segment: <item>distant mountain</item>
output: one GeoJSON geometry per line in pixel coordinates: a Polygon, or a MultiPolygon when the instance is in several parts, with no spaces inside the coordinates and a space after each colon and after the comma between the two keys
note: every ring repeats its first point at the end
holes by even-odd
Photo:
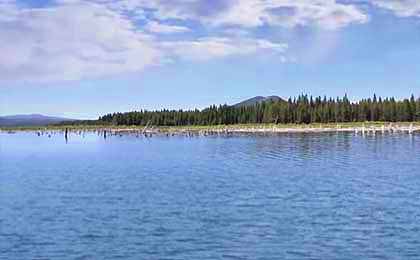
{"type": "Polygon", "coordinates": [[[38,114],[31,114],[29,115],[16,115],[4,116],[0,116],[0,126],[6,127],[13,126],[41,126],[59,123],[65,121],[77,121],[73,119],[46,116],[38,114]]]}
{"type": "Polygon", "coordinates": [[[261,96],[257,96],[252,98],[251,98],[241,102],[234,105],[232,106],[237,107],[239,107],[252,106],[258,103],[260,103],[270,101],[278,102],[279,101],[284,101],[281,97],[277,96],[269,96],[265,97],[261,96]]]}

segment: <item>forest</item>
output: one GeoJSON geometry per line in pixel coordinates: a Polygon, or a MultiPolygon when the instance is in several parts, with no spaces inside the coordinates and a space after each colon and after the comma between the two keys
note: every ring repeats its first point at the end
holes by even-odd
{"type": "Polygon", "coordinates": [[[410,98],[399,100],[392,98],[382,98],[375,95],[371,98],[365,99],[355,102],[351,102],[346,95],[341,98],[314,97],[302,94],[300,96],[286,100],[272,101],[257,103],[247,106],[213,105],[207,108],[200,110],[169,110],[149,111],[145,110],[122,113],[114,113],[105,115],[99,118],[97,123],[103,123],[117,125],[140,125],[173,126],[252,124],[268,123],[285,124],[331,123],[377,121],[388,122],[407,122],[420,121],[420,98],[416,99],[413,94],[410,98]]]}

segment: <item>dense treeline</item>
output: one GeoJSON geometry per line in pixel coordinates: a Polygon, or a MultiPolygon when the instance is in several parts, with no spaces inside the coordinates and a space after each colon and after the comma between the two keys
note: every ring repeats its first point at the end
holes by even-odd
{"type": "Polygon", "coordinates": [[[299,124],[320,123],[380,121],[394,122],[401,121],[420,121],[420,98],[416,99],[413,95],[410,99],[398,100],[391,98],[382,99],[375,96],[372,98],[362,100],[358,102],[350,102],[346,95],[342,98],[310,97],[307,95],[301,95],[296,98],[290,98],[286,101],[270,101],[256,104],[251,106],[239,107],[224,105],[210,107],[202,110],[188,110],[190,111],[176,110],[146,111],[146,110],[123,113],[115,113],[106,115],[99,118],[98,122],[108,123],[116,125],[144,125],[148,124],[160,126],[170,126],[236,124],[259,123],[295,123],[299,124]]]}

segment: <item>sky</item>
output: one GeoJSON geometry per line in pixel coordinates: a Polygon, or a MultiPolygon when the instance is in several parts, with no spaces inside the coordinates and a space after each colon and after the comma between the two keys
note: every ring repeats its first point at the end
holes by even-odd
{"type": "Polygon", "coordinates": [[[379,95],[403,98],[413,95],[420,96],[420,0],[0,0],[0,115],[25,114],[35,113],[81,119],[93,119],[106,113],[138,110],[203,108],[213,104],[232,104],[254,96],[278,95],[285,98],[303,93],[313,95],[342,96],[346,94],[353,100],[379,95]]]}

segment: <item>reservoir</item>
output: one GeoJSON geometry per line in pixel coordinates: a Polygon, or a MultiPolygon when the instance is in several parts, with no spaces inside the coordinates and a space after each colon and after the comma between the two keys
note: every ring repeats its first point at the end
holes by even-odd
{"type": "Polygon", "coordinates": [[[163,136],[148,138],[127,135],[103,137],[93,133],[81,135],[70,134],[67,144],[62,133],[38,136],[35,132],[18,132],[11,134],[2,132],[0,136],[0,259],[14,260],[31,259],[134,259],[297,259],[341,260],[366,259],[420,259],[420,134],[381,134],[361,136],[350,133],[209,136],[205,137],[163,136]]]}

